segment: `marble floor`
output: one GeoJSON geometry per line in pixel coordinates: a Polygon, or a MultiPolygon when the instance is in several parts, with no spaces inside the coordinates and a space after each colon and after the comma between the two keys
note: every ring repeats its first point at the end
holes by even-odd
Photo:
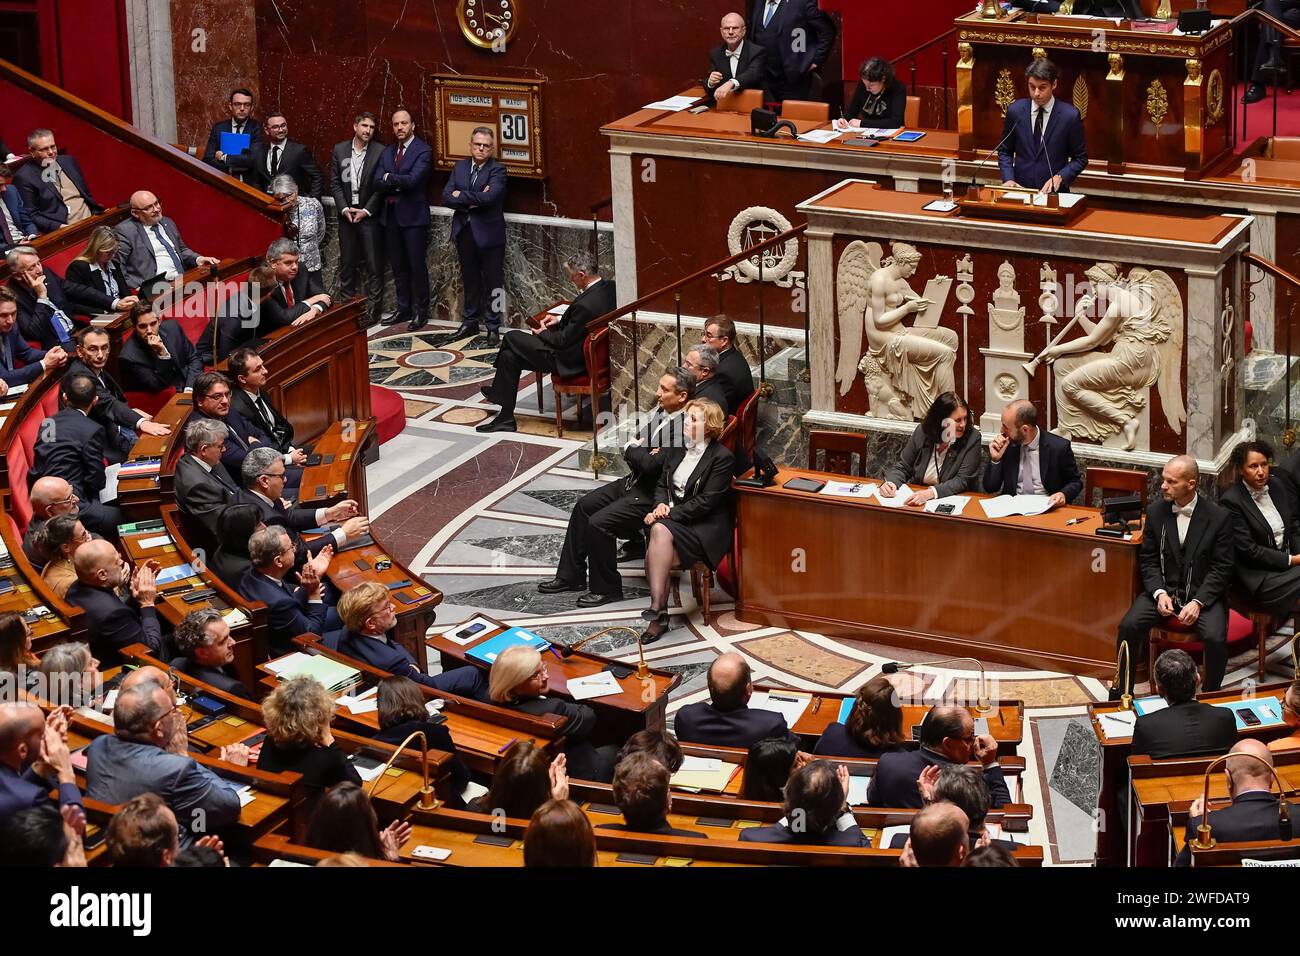
{"type": "MultiPolygon", "coordinates": [[[[484,340],[444,342],[453,328],[435,325],[413,336],[400,327],[371,329],[370,380],[398,391],[406,402],[408,425],[401,435],[382,446],[380,459],[368,469],[369,498],[375,529],[397,558],[444,592],[436,626],[443,629],[481,612],[531,628],[554,642],[566,644],[613,624],[639,629],[648,598],[640,562],[623,565],[625,601],[587,612],[574,607],[573,594],[541,595],[535,585],[553,576],[572,504],[611,475],[596,478],[580,463],[580,451],[590,445],[590,417],[580,427],[568,400],[564,440],[555,438],[552,392],[543,380],[543,410],[538,413],[536,377],[530,375],[519,384],[519,433],[480,435],[472,427],[495,412],[478,391],[491,378],[493,351],[483,347],[484,340]]],[[[1024,800],[1035,807],[1028,840],[1046,847],[1046,860],[1053,865],[1081,865],[1091,861],[1099,753],[1085,715],[1086,704],[1107,696],[1100,680],[991,664],[994,697],[1025,700],[1028,723],[1019,753],[1025,757],[1024,800]]],[[[681,582],[672,599],[672,630],[646,652],[651,664],[683,675],[668,710],[708,697],[704,674],[715,655],[734,650],[747,656],[757,681],[803,689],[852,693],[887,661],[919,661],[927,655],[888,646],[834,639],[810,632],[757,627],[736,621],[729,596],[717,589],[711,597],[716,619],[707,625],[686,581],[681,582]]],[[[970,685],[974,670],[941,667],[913,673],[915,695],[934,701],[970,685]]],[[[635,637],[618,631],[586,647],[612,657],[635,658],[635,637]]],[[[1241,654],[1230,663],[1228,685],[1254,680],[1253,652],[1241,654]]],[[[1272,660],[1285,659],[1287,636],[1277,635],[1272,660]]]]}

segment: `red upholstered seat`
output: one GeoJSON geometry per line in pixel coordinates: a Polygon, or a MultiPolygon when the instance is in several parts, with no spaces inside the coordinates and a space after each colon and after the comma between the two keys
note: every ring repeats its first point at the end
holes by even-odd
{"type": "Polygon", "coordinates": [[[582,374],[570,377],[562,377],[557,374],[552,377],[554,384],[558,384],[561,388],[578,389],[586,389],[590,387],[591,383],[591,378],[589,374],[582,374]]]}
{"type": "Polygon", "coordinates": [[[404,428],[406,421],[405,403],[401,396],[388,388],[370,385],[372,413],[376,420],[378,439],[381,444],[397,436],[404,428]]]}
{"type": "MultiPolygon", "coordinates": [[[[1181,623],[1175,616],[1152,628],[1148,645],[1148,669],[1150,674],[1154,675],[1156,661],[1162,651],[1174,646],[1197,658],[1203,650],[1203,643],[1191,636],[1191,629],[1181,623]]],[[[1247,640],[1256,640],[1262,644],[1266,637],[1256,634],[1256,629],[1251,620],[1230,608],[1227,632],[1227,643],[1230,655],[1233,647],[1247,640]]]]}
{"type": "MultiPolygon", "coordinates": [[[[1250,637],[1253,632],[1253,627],[1248,619],[1234,610],[1230,610],[1229,614],[1227,642],[1230,647],[1250,637]]],[[[1191,629],[1185,625],[1175,617],[1167,619],[1159,628],[1174,633],[1189,633],[1191,629]]],[[[1179,647],[1189,652],[1201,650],[1203,646],[1202,642],[1195,640],[1184,642],[1179,642],[1179,647]]]]}
{"type": "Polygon", "coordinates": [[[43,421],[57,412],[58,400],[58,388],[49,388],[42,397],[39,404],[20,424],[14,439],[6,452],[9,485],[11,493],[10,516],[20,536],[25,532],[32,516],[32,510],[28,494],[28,474],[33,463],[34,446],[43,421]]]}

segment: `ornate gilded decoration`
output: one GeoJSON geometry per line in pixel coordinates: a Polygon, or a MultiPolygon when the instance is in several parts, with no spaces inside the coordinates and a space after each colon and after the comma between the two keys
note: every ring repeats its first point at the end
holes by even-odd
{"type": "Polygon", "coordinates": [[[973,65],[973,49],[970,43],[959,43],[958,48],[959,58],[958,65],[964,67],[969,67],[973,65]]]}
{"type": "Polygon", "coordinates": [[[1145,107],[1148,116],[1155,126],[1157,139],[1159,136],[1161,126],[1168,114],[1168,95],[1163,85],[1158,79],[1154,79],[1148,87],[1145,107]]]}
{"type": "Polygon", "coordinates": [[[1160,0],[1157,6],[1155,14],[1155,18],[1161,20],[1167,20],[1171,18],[1171,5],[1170,0],[1160,0]]]}
{"type": "Polygon", "coordinates": [[[985,19],[997,19],[1000,15],[1000,8],[997,0],[984,0],[981,12],[981,16],[985,19]]]}
{"type": "Polygon", "coordinates": [[[1195,85],[1200,83],[1202,70],[1201,63],[1198,59],[1190,58],[1186,60],[1187,79],[1186,83],[1195,85]]]}
{"type": "MultiPolygon", "coordinates": [[[[1190,38],[1180,43],[1173,37],[1163,41],[1131,40],[1108,33],[1106,46],[1108,50],[1139,55],[1170,55],[1183,57],[1198,53],[1204,56],[1233,39],[1234,31],[1224,27],[1202,43],[1198,38],[1190,38]]],[[[977,29],[961,29],[958,35],[959,40],[1035,47],[1048,45],[1063,49],[1091,49],[1094,41],[1090,33],[1080,36],[1067,33],[1051,35],[977,29]]]]}
{"type": "Polygon", "coordinates": [[[1106,80],[1122,80],[1124,77],[1124,64],[1122,55],[1118,53],[1112,53],[1108,55],[1109,71],[1106,80]]]}
{"type": "Polygon", "coordinates": [[[1010,105],[1016,98],[1016,92],[1010,69],[1005,67],[998,72],[995,90],[995,102],[1004,118],[1010,105]]]}
{"type": "Polygon", "coordinates": [[[1067,16],[1073,14],[1073,0],[1065,0],[1061,4],[1058,10],[1058,14],[1067,16]]]}
{"type": "Polygon", "coordinates": [[[1080,114],[1081,118],[1086,120],[1088,111],[1089,99],[1088,87],[1082,75],[1080,75],[1076,80],[1073,86],[1072,93],[1072,103],[1080,114]]]}
{"type": "Polygon", "coordinates": [[[1221,354],[1224,356],[1220,371],[1220,380],[1223,390],[1223,412],[1228,413],[1233,379],[1231,374],[1235,366],[1233,351],[1235,332],[1235,310],[1231,300],[1231,287],[1226,283],[1223,290],[1223,308],[1220,319],[1221,329],[1221,354]]]}
{"type": "Polygon", "coordinates": [[[1046,59],[1046,50],[1040,46],[1032,48],[1031,54],[1033,59],[1036,60],[1046,59]]]}
{"type": "Polygon", "coordinates": [[[1213,125],[1219,122],[1224,116],[1224,81],[1220,71],[1216,69],[1210,73],[1207,86],[1206,113],[1206,125],[1213,125]]]}

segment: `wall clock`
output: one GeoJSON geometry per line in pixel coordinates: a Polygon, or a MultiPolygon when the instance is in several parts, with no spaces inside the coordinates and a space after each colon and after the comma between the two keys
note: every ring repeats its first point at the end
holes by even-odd
{"type": "Polygon", "coordinates": [[[519,13],[518,0],[458,0],[457,14],[462,33],[471,44],[481,48],[502,51],[514,38],[518,28],[519,13]]]}

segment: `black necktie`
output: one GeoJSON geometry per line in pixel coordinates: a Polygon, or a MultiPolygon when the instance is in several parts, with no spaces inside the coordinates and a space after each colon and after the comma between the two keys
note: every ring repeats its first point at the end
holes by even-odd
{"type": "Polygon", "coordinates": [[[1042,107],[1038,107],[1034,125],[1034,137],[1036,142],[1042,141],[1044,120],[1044,111],[1042,107]]]}
{"type": "Polygon", "coordinates": [[[270,167],[270,176],[274,177],[278,171],[280,159],[280,146],[273,146],[272,153],[272,157],[270,167]]]}
{"type": "Polygon", "coordinates": [[[472,168],[470,183],[471,187],[475,186],[477,177],[479,173],[481,167],[475,164],[472,168]]]}
{"type": "Polygon", "coordinates": [[[2,359],[4,367],[12,370],[13,364],[9,336],[6,334],[0,337],[0,359],[2,359]]]}

